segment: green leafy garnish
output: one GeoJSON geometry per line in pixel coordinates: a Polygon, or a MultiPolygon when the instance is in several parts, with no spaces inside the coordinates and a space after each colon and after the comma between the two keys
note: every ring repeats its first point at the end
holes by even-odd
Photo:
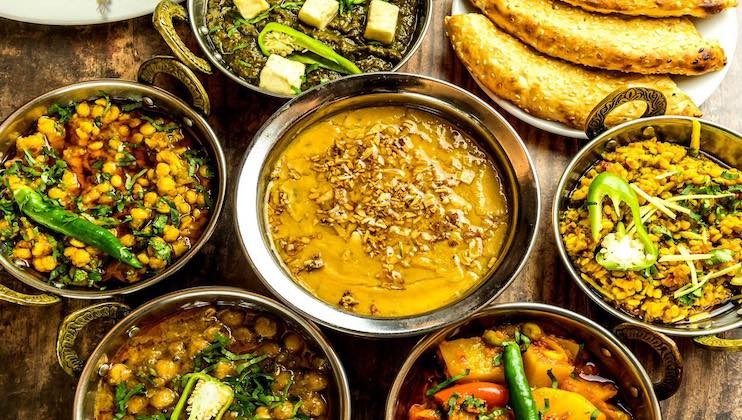
{"type": "Polygon", "coordinates": [[[164,132],[169,132],[177,130],[180,127],[174,121],[165,125],[156,122],[153,118],[144,115],[140,118],[150,123],[157,131],[164,132]]]}
{"type": "Polygon", "coordinates": [[[706,263],[713,265],[729,262],[734,259],[734,251],[727,249],[715,249],[710,251],[711,257],[706,260],[706,263]]]}
{"type": "Polygon", "coordinates": [[[727,180],[735,180],[739,178],[739,174],[737,173],[733,173],[729,171],[724,171],[721,173],[721,177],[727,180]]]}
{"type": "Polygon", "coordinates": [[[48,109],[48,114],[57,116],[60,123],[66,123],[71,119],[75,112],[75,108],[77,104],[75,102],[71,102],[67,105],[63,105],[56,103],[52,105],[48,109]]]}
{"type": "Polygon", "coordinates": [[[133,396],[144,393],[145,389],[144,384],[138,384],[133,388],[129,390],[125,382],[122,382],[117,385],[115,392],[116,412],[114,416],[114,420],[121,420],[127,415],[126,404],[133,396]]]}
{"type": "Polygon", "coordinates": [[[470,371],[468,368],[466,371],[458,375],[456,375],[441,382],[427,391],[426,395],[430,397],[442,389],[443,389],[463,378],[469,375],[470,371]]]}

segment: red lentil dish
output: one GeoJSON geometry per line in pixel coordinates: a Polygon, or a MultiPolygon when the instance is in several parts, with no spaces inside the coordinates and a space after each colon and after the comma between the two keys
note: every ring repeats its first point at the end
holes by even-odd
{"type": "Polygon", "coordinates": [[[606,153],[581,179],[569,199],[569,207],[561,214],[560,231],[568,254],[581,277],[612,304],[633,316],[648,322],[669,324],[694,322],[708,318],[716,312],[729,309],[739,297],[742,284],[742,214],[742,181],[739,169],[723,167],[698,151],[699,138],[697,132],[689,147],[653,139],[634,142],[606,153]],[[606,196],[610,197],[613,203],[601,200],[606,196]]]}
{"type": "Polygon", "coordinates": [[[328,398],[331,387],[329,362],[298,332],[284,322],[269,315],[243,308],[211,305],[183,310],[142,328],[120,348],[112,358],[108,369],[98,385],[95,404],[95,420],[192,419],[259,419],[328,420],[333,418],[328,398]]]}
{"type": "Polygon", "coordinates": [[[164,269],[184,254],[200,236],[209,219],[211,171],[207,157],[198,143],[175,122],[163,116],[144,113],[139,103],[116,103],[105,96],[98,99],[50,107],[46,115],[40,117],[27,135],[19,138],[3,163],[0,176],[3,188],[0,192],[0,230],[1,252],[16,265],[33,272],[57,287],[102,290],[138,282],[164,269]]]}
{"type": "Polygon", "coordinates": [[[251,84],[272,92],[285,95],[294,95],[312,87],[347,75],[365,72],[390,71],[405,57],[412,45],[420,17],[422,0],[237,0],[208,0],[207,22],[213,47],[234,73],[251,84]]]}
{"type": "Polygon", "coordinates": [[[436,358],[420,372],[420,378],[413,393],[413,404],[408,411],[408,420],[503,420],[509,419],[576,420],[626,420],[634,418],[621,403],[621,391],[614,381],[602,375],[600,363],[581,344],[550,325],[531,322],[514,324],[502,324],[486,330],[480,335],[443,341],[438,346],[436,358]]]}
{"type": "Polygon", "coordinates": [[[355,313],[383,317],[404,316],[434,310],[460,298],[481,282],[496,263],[510,222],[507,202],[498,171],[492,161],[476,143],[448,122],[430,113],[405,107],[389,106],[345,111],[316,122],[296,135],[275,161],[266,193],[265,218],[274,248],[295,281],[324,301],[355,313]]]}

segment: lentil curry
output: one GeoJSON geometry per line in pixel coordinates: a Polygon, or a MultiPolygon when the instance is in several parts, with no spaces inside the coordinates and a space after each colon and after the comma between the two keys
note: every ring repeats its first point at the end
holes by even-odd
{"type": "Polygon", "coordinates": [[[581,277],[610,302],[630,314],[648,322],[684,324],[709,318],[715,310],[727,310],[739,296],[742,285],[742,219],[741,210],[742,180],[739,169],[726,168],[707,158],[698,150],[699,138],[695,138],[695,146],[687,147],[651,138],[619,147],[607,153],[582,177],[569,198],[569,206],[561,215],[560,229],[566,250],[581,277]],[[636,254],[641,258],[645,256],[640,243],[630,237],[639,230],[626,204],[592,203],[589,194],[599,175],[605,173],[621,178],[636,194],[636,206],[643,225],[647,224],[646,237],[650,248],[654,248],[653,258],[641,269],[606,267],[597,260],[601,246],[618,248],[616,255],[629,256],[636,254]],[[591,216],[588,208],[592,204],[602,215],[595,231],[591,232],[591,216]],[[626,231],[625,241],[609,232],[626,231]],[[605,241],[610,235],[612,244],[605,241]]]}
{"type": "Polygon", "coordinates": [[[408,381],[413,404],[407,410],[408,420],[499,420],[520,419],[629,420],[634,417],[623,407],[620,390],[614,381],[604,376],[599,362],[583,345],[549,324],[530,322],[497,325],[476,335],[442,341],[438,346],[435,361],[431,354],[428,360],[421,360],[421,371],[408,381]]]}
{"type": "Polygon", "coordinates": [[[105,97],[99,99],[51,107],[47,115],[41,116],[29,134],[17,139],[0,172],[3,188],[0,192],[0,237],[3,254],[19,266],[34,271],[58,287],[105,289],[140,281],[163,269],[185,253],[200,236],[209,218],[211,172],[202,150],[180,126],[167,118],[142,112],[139,103],[118,104],[105,97]]]}
{"type": "Polygon", "coordinates": [[[95,406],[95,420],[177,419],[194,418],[218,418],[215,414],[221,410],[223,419],[262,419],[327,420],[333,417],[327,394],[331,390],[329,363],[303,336],[287,324],[268,315],[238,307],[209,305],[202,307],[182,310],[153,324],[144,326],[117,351],[110,361],[110,367],[98,384],[95,406]],[[194,379],[199,381],[193,388],[186,384],[194,379]],[[219,397],[219,391],[227,395],[223,402],[219,397]],[[211,385],[214,393],[205,391],[211,385]]]}
{"type": "MultiPolygon", "coordinates": [[[[404,58],[414,41],[420,10],[420,0],[390,0],[389,3],[399,7],[396,30],[392,43],[383,43],[364,38],[364,29],[368,20],[370,0],[340,0],[340,9],[327,26],[321,29],[302,22],[298,16],[305,1],[267,0],[268,9],[254,17],[247,19],[241,15],[233,0],[208,0],[207,22],[213,47],[220,55],[232,72],[253,85],[259,85],[260,74],[268,59],[258,43],[259,35],[269,23],[273,22],[288,26],[321,42],[354,64],[363,72],[390,71],[404,58]]],[[[297,93],[338,78],[349,73],[341,69],[332,69],[318,64],[321,59],[307,65],[301,86],[294,86],[297,93]]],[[[288,56],[293,52],[293,48],[277,48],[277,55],[288,56]]],[[[285,44],[292,44],[284,34],[280,40],[285,44]]]]}
{"type": "Polygon", "coordinates": [[[274,247],[295,280],[322,300],[357,313],[383,317],[404,316],[434,310],[460,298],[481,281],[496,263],[509,224],[508,207],[499,175],[491,159],[469,138],[448,122],[427,112],[404,107],[391,106],[366,108],[343,112],[314,123],[292,139],[275,163],[266,194],[265,218],[274,247]]]}

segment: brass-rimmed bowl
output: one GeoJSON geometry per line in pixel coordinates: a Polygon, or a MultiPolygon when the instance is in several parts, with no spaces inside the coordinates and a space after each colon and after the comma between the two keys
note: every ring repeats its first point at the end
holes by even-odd
{"type": "Polygon", "coordinates": [[[378,337],[414,335],[442,327],[474,312],[494,299],[511,283],[522,268],[532,249],[539,220],[540,198],[535,168],[528,152],[518,135],[502,116],[477,97],[449,83],[423,76],[399,73],[372,73],[341,79],[315,88],[286,104],[275,113],[258,132],[242,163],[235,192],[235,218],[242,247],[259,278],[271,291],[290,307],[324,325],[350,334],[378,337]],[[319,120],[346,110],[379,105],[395,105],[416,108],[438,115],[466,133],[479,144],[499,169],[509,207],[509,230],[495,266],[480,283],[460,299],[446,306],[421,314],[402,317],[386,318],[357,315],[322,301],[297,283],[272,248],[266,229],[263,210],[267,182],[274,163],[282,151],[298,132],[319,120]]]}
{"type": "Polygon", "coordinates": [[[194,105],[204,114],[208,114],[209,102],[205,92],[195,75],[186,66],[174,59],[165,57],[157,57],[144,62],[138,71],[139,82],[117,79],[104,79],[81,82],[55,89],[32,100],[11,114],[0,126],[0,162],[4,159],[9,150],[14,146],[16,139],[24,135],[40,116],[45,115],[52,104],[99,98],[104,91],[112,100],[136,101],[142,103],[142,110],[166,115],[181,124],[197,141],[197,145],[207,153],[213,166],[214,176],[212,186],[213,202],[210,219],[199,238],[190,249],[169,266],[152,276],[132,284],[104,290],[87,290],[80,288],[58,288],[51,284],[40,274],[17,266],[6,255],[0,255],[0,265],[11,275],[24,283],[50,295],[28,295],[16,292],[0,284],[0,299],[20,304],[37,305],[56,303],[60,299],[55,295],[78,299],[103,299],[134,292],[155,284],[172,275],[188,262],[208,240],[215,229],[226,195],[226,162],[219,140],[204,117],[183,101],[172,94],[151,84],[158,73],[166,73],[175,77],[185,84],[193,98],[194,105]]]}
{"type": "Polygon", "coordinates": [[[89,419],[93,417],[97,387],[102,375],[108,367],[109,360],[128,339],[138,331],[138,326],[150,324],[177,311],[212,304],[226,307],[235,306],[273,315],[294,328],[313,344],[327,359],[332,370],[330,379],[332,383],[330,409],[334,420],[351,420],[351,408],[350,391],[346,374],[342,365],[334,350],[318,328],[274,300],[236,288],[212,286],[191,288],[171,293],[157,298],[146,303],[129,313],[129,308],[119,303],[101,303],[82,309],[67,316],[61,324],[57,344],[57,353],[60,364],[67,373],[79,375],[73,406],[72,418],[76,420],[89,419]],[[86,362],[82,362],[73,349],[77,334],[90,322],[99,318],[108,318],[121,319],[101,340],[86,362]]]}
{"type": "Polygon", "coordinates": [[[573,280],[599,306],[622,321],[641,325],[672,336],[695,337],[697,342],[718,349],[737,350],[742,349],[742,340],[721,340],[713,336],[742,326],[742,306],[739,301],[731,302],[716,309],[711,317],[699,321],[674,324],[648,323],[616,307],[582,279],[566,250],[559,227],[563,211],[568,207],[570,195],[585,172],[599,160],[604,152],[612,150],[619,146],[655,137],[663,141],[689,146],[693,121],[699,121],[701,129],[701,151],[704,156],[724,166],[729,166],[738,168],[742,166],[742,137],[739,133],[709,121],[679,116],[656,116],[627,122],[602,133],[598,132],[596,137],[580,150],[564,171],[557,188],[552,209],[552,226],[559,254],[573,280]]]}
{"type": "Polygon", "coordinates": [[[425,380],[421,372],[426,370],[434,360],[438,345],[443,340],[479,335],[485,329],[501,323],[531,321],[553,325],[565,332],[566,336],[579,340],[599,363],[602,370],[608,377],[615,379],[616,383],[623,392],[624,401],[638,420],[662,420],[659,402],[673,395],[680,387],[682,376],[682,359],[673,341],[651,329],[631,324],[621,324],[615,328],[615,335],[588,318],[566,309],[539,303],[510,303],[489,307],[466,319],[425,337],[415,345],[401,367],[389,392],[385,410],[385,420],[406,420],[408,410],[412,404],[421,402],[419,392],[425,380]],[[650,345],[660,355],[663,375],[659,383],[653,383],[638,360],[616,335],[628,340],[638,340],[650,345]]]}
{"type": "MultiPolygon", "coordinates": [[[[269,96],[287,99],[293,98],[295,95],[286,95],[269,91],[252,84],[231,70],[221,54],[216,48],[210,38],[210,33],[206,20],[208,5],[208,0],[187,0],[187,10],[171,0],[162,0],[154,12],[153,21],[155,26],[175,55],[184,63],[194,70],[198,70],[208,74],[212,73],[211,64],[232,80],[249,89],[269,96]],[[181,39],[175,30],[173,24],[173,18],[189,21],[191,32],[196,39],[202,51],[207,56],[207,61],[193,54],[181,39]]],[[[418,6],[416,27],[406,52],[400,61],[390,71],[397,71],[410,59],[420,46],[431,22],[433,11],[433,0],[418,0],[418,6]]]]}

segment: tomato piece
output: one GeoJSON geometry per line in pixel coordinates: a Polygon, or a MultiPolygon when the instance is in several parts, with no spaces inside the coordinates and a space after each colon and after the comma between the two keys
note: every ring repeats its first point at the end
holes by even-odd
{"type": "Polygon", "coordinates": [[[433,397],[440,405],[445,406],[453,395],[457,394],[461,397],[471,396],[485,401],[488,408],[500,407],[504,407],[508,401],[509,395],[507,388],[499,384],[488,382],[470,382],[456,385],[438,392],[433,397]]]}

